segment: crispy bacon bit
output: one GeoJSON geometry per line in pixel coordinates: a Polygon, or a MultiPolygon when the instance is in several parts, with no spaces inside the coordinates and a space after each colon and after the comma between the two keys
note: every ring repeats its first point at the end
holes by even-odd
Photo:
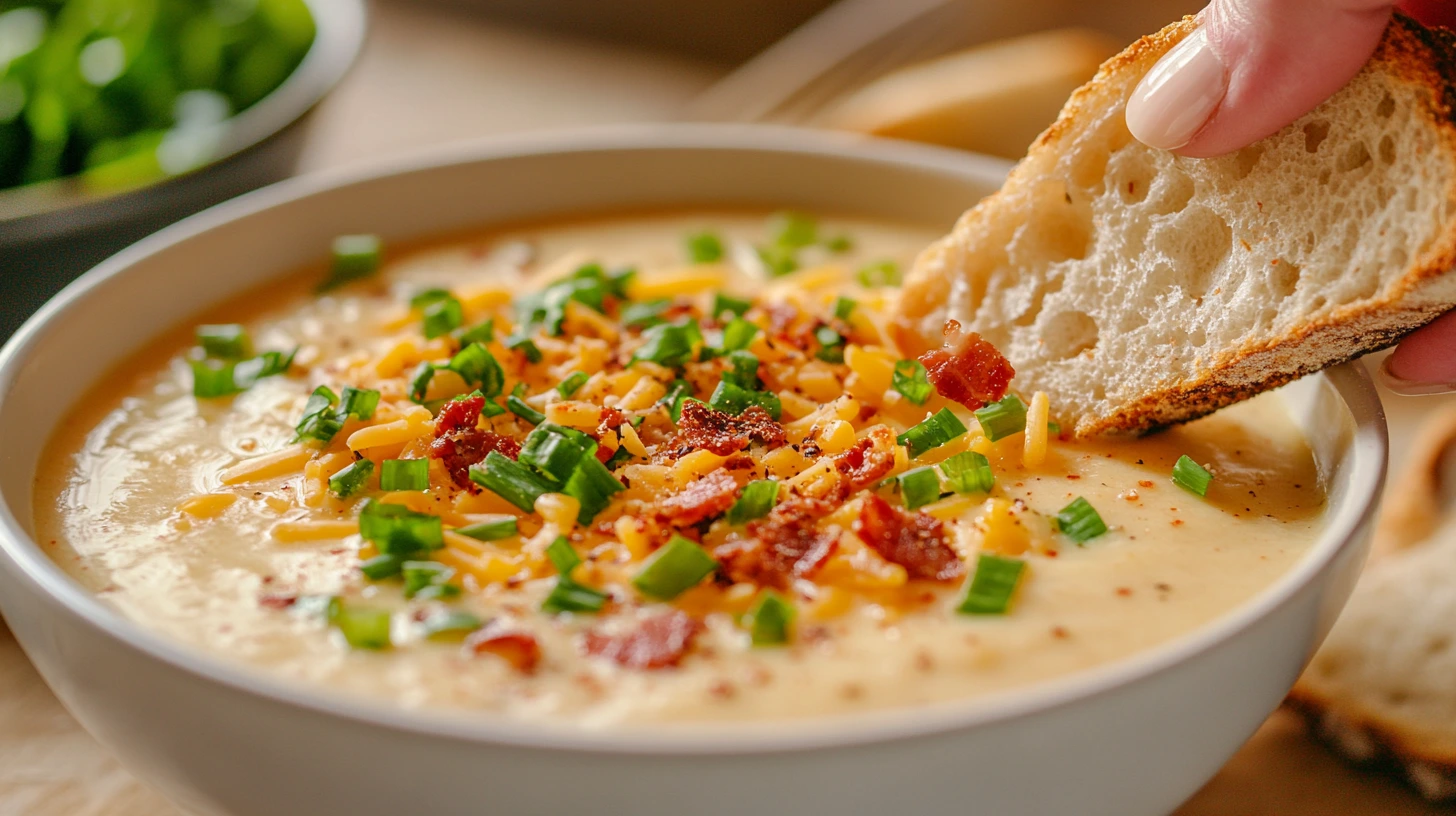
{"type": "Polygon", "coordinates": [[[278,610],[282,610],[290,608],[295,605],[298,599],[296,595],[290,594],[265,594],[259,597],[259,604],[264,608],[278,610]]]}
{"type": "Polygon", "coordinates": [[[599,420],[599,424],[596,430],[596,436],[599,437],[603,435],[608,431],[612,431],[618,428],[623,424],[627,422],[627,419],[621,411],[612,407],[604,407],[600,409],[599,420]]]}
{"type": "Polygon", "coordinates": [[[535,637],[527,632],[512,628],[507,624],[493,622],[467,637],[464,645],[467,651],[476,655],[492,654],[508,662],[518,671],[525,674],[532,674],[541,660],[541,649],[535,637]]]}
{"type": "Polygon", "coordinates": [[[712,409],[697,401],[684,401],[678,433],[667,447],[673,455],[679,457],[697,449],[706,449],[720,456],[727,456],[747,448],[752,441],[757,441],[772,449],[782,446],[787,439],[786,430],[759,406],[750,406],[737,417],[712,409]]]}
{"type": "Polygon", "coordinates": [[[735,582],[750,582],[787,589],[794,578],[809,576],[819,569],[837,548],[838,535],[819,529],[818,520],[836,508],[834,502],[804,497],[793,497],[780,504],[766,518],[748,523],[747,530],[752,539],[730,541],[714,549],[714,554],[726,575],[735,582]]]}
{"type": "Polygon", "coordinates": [[[943,522],[923,512],[906,512],[894,507],[880,497],[870,494],[865,496],[860,514],[853,524],[854,532],[871,548],[888,561],[904,567],[913,579],[948,581],[961,577],[965,568],[958,555],[946,542],[943,522]]]}
{"type": "Polygon", "coordinates": [[[595,631],[586,633],[583,643],[584,651],[589,655],[611,659],[628,668],[644,670],[653,670],[677,666],[689,650],[694,639],[704,627],[700,621],[680,611],[674,611],[647,618],[639,623],[636,629],[621,635],[610,635],[595,631]]]}
{"type": "Polygon", "coordinates": [[[509,437],[472,428],[451,432],[434,440],[429,446],[429,457],[441,460],[457,486],[475,493],[479,490],[469,478],[469,468],[485,459],[492,450],[513,459],[517,458],[521,448],[520,443],[509,437]]]}
{"type": "Polygon", "coordinates": [[[946,333],[948,342],[945,347],[927,352],[918,358],[927,370],[928,379],[941,395],[974,410],[1002,399],[1015,372],[1008,360],[992,345],[973,332],[961,332],[957,321],[947,321],[946,333]]]}
{"type": "Polygon", "coordinates": [[[895,461],[893,437],[887,441],[878,437],[891,435],[888,429],[876,428],[874,432],[834,458],[835,467],[849,484],[845,495],[873,485],[885,477],[893,469],[895,461]]]}
{"type": "Polygon", "coordinates": [[[726,512],[733,505],[738,489],[737,483],[728,472],[718,470],[692,482],[679,492],[665,498],[658,504],[659,514],[668,523],[679,526],[692,526],[726,512]]]}
{"type": "Polygon", "coordinates": [[[483,396],[473,396],[468,398],[446,402],[436,420],[434,437],[439,438],[449,434],[476,429],[485,401],[483,396]]]}

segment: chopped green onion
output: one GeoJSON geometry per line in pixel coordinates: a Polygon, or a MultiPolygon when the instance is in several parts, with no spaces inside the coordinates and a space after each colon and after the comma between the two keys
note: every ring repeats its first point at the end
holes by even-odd
{"type": "Polygon", "coordinates": [[[958,607],[959,613],[977,615],[1000,615],[1008,612],[1026,565],[1024,561],[985,553],[978,555],[976,571],[966,583],[966,592],[958,607]]]}
{"type": "Polygon", "coordinates": [[[483,522],[455,529],[455,533],[483,541],[492,541],[504,539],[518,534],[518,521],[514,518],[507,518],[495,521],[483,522]]]}
{"type": "Polygon", "coordinates": [[[467,346],[474,343],[487,343],[494,340],[494,318],[485,321],[470,329],[457,329],[452,335],[461,347],[467,346]]]}
{"type": "Polygon", "coordinates": [[[589,375],[584,372],[579,371],[575,371],[568,376],[560,383],[555,388],[563,398],[568,399],[572,397],[589,379],[589,375]]]}
{"type": "Polygon", "coordinates": [[[277,351],[270,351],[249,359],[243,360],[235,364],[233,375],[234,383],[239,390],[246,390],[261,379],[287,373],[299,348],[295,348],[287,354],[277,351]]]}
{"type": "Polygon", "coordinates": [[[631,583],[644,595],[660,600],[671,600],[699,583],[716,569],[718,563],[697,544],[679,535],[675,535],[647,559],[631,583]]]}
{"type": "Polygon", "coordinates": [[[780,419],[782,414],[781,400],[774,392],[745,389],[725,379],[720,381],[707,403],[712,408],[735,416],[739,415],[750,406],[760,406],[776,421],[780,419]]]}
{"type": "Polygon", "coordinates": [[[628,304],[622,308],[620,316],[621,323],[628,328],[634,328],[645,329],[665,322],[662,317],[663,313],[671,306],[671,301],[667,299],[657,299],[649,301],[628,304]]]}
{"type": "Polygon", "coordinates": [[[943,445],[967,432],[966,426],[948,409],[944,408],[935,414],[897,436],[897,443],[905,446],[910,457],[915,458],[927,451],[943,445]]]}
{"type": "Polygon", "coordinates": [[[521,352],[530,363],[540,363],[543,358],[541,351],[530,337],[520,334],[513,334],[503,339],[502,343],[505,348],[521,352]]]}
{"type": "Polygon", "coordinates": [[[575,568],[581,564],[582,560],[565,536],[559,536],[546,548],[546,556],[553,566],[561,576],[570,579],[571,575],[575,568]]]}
{"type": "Polygon", "coordinates": [[[244,327],[238,324],[210,324],[198,326],[196,330],[196,338],[206,355],[214,358],[236,360],[249,357],[252,353],[251,341],[244,327]]]}
{"type": "Polygon", "coordinates": [[[931,466],[924,466],[904,472],[897,477],[900,487],[902,500],[906,508],[913,510],[938,500],[941,493],[940,480],[935,468],[931,466]]]}
{"type": "Polygon", "coordinates": [[[230,363],[224,364],[209,360],[189,360],[193,375],[193,395],[200,398],[214,398],[232,395],[239,391],[234,382],[234,365],[230,363]]]}
{"type": "Polygon", "coordinates": [[[760,366],[760,362],[756,355],[744,350],[736,350],[731,352],[724,358],[729,367],[722,373],[722,379],[746,389],[756,389],[759,384],[757,373],[760,366]]]}
{"type": "Polygon", "coordinates": [[[387,459],[382,462],[380,481],[381,489],[385,491],[422,491],[430,488],[428,459],[387,459]]]}
{"type": "Polygon", "coordinates": [[[741,318],[735,318],[726,325],[723,330],[723,340],[722,349],[726,352],[747,349],[760,330],[758,326],[741,318]]]}
{"type": "Polygon", "coordinates": [[[326,291],[356,280],[371,276],[380,266],[382,252],[380,239],[376,235],[363,234],[361,235],[343,235],[334,239],[332,247],[332,263],[329,276],[317,290],[326,291]]]}
{"type": "Polygon", "coordinates": [[[360,563],[360,569],[366,578],[374,581],[378,581],[397,576],[401,574],[406,559],[402,556],[393,554],[384,554],[375,556],[360,563]]]}
{"type": "Polygon", "coordinates": [[[1186,455],[1182,455],[1176,462],[1172,470],[1172,481],[1177,485],[1199,496],[1206,496],[1207,490],[1213,478],[1211,473],[1186,455]]]}
{"type": "Polygon", "coordinates": [[[620,465],[633,457],[633,454],[624,446],[619,446],[606,461],[605,465],[609,471],[615,471],[620,465]]]}
{"type": "Polygon", "coordinates": [[[798,263],[795,250],[791,248],[776,245],[769,247],[757,247],[757,253],[766,270],[771,277],[781,277],[792,273],[798,269],[798,263]]]}
{"type": "Polygon", "coordinates": [[[356,494],[363,488],[374,470],[373,462],[367,459],[359,459],[339,471],[330,478],[329,485],[332,492],[340,498],[347,498],[356,494]]]}
{"type": "Polygon", "coordinates": [[[596,456],[587,456],[580,461],[575,471],[567,481],[561,492],[577,499],[580,505],[578,522],[583,525],[589,524],[610,502],[613,494],[627,489],[596,456]]]}
{"type": "Polygon", "coordinates": [[[894,261],[882,260],[862,266],[857,273],[858,281],[867,288],[872,288],[898,285],[902,283],[901,273],[899,267],[894,261]]]}
{"type": "Polygon", "coordinates": [[[445,564],[432,561],[407,561],[402,564],[401,570],[404,582],[404,594],[406,598],[418,598],[422,600],[434,600],[459,594],[461,588],[448,582],[455,574],[455,570],[445,564]]]}
{"type": "Polygon", "coordinates": [[[853,249],[853,239],[847,235],[841,234],[827,239],[824,243],[825,248],[834,253],[842,253],[847,252],[853,249]]]}
{"type": "Polygon", "coordinates": [[[714,295],[712,303],[710,317],[717,319],[725,312],[730,312],[737,317],[741,317],[752,307],[753,303],[751,299],[741,299],[719,292],[714,295]]]}
{"type": "Polygon", "coordinates": [[[453,296],[449,290],[437,287],[422,290],[414,295],[409,302],[410,308],[422,310],[435,303],[453,298],[453,296]]]}
{"type": "Polygon", "coordinates": [[[683,401],[691,397],[693,389],[688,380],[678,379],[670,383],[667,392],[659,402],[668,406],[671,420],[675,424],[680,421],[683,401]]]}
{"type": "Polygon", "coordinates": [[[989,404],[973,412],[984,434],[992,442],[1024,431],[1026,419],[1026,407],[1018,397],[1013,394],[1009,394],[1000,401],[989,404]]]}
{"type": "Polygon", "coordinates": [[[853,313],[857,306],[857,301],[847,297],[839,296],[834,303],[833,315],[840,320],[847,321],[853,313]]]}
{"type": "Polygon", "coordinates": [[[546,482],[554,486],[562,486],[567,482],[583,460],[594,457],[598,444],[583,432],[549,423],[541,423],[525,438],[517,461],[529,466],[540,473],[546,482]]]}
{"type": "Polygon", "coordinates": [[[771,479],[749,481],[742,489],[739,497],[727,512],[725,518],[730,525],[741,525],[747,522],[767,515],[773,508],[777,501],[780,483],[771,479]]]}
{"type": "Polygon", "coordinates": [[[464,318],[461,302],[452,296],[448,296],[443,299],[437,300],[425,306],[423,310],[423,332],[426,338],[435,338],[448,334],[462,325],[464,318]]]}
{"type": "Polygon", "coordinates": [[[818,226],[816,220],[811,216],[799,212],[785,211],[774,214],[770,222],[770,231],[775,244],[784,248],[796,249],[809,246],[818,241],[818,226]]]}
{"type": "Polygon", "coordinates": [[[468,384],[478,387],[484,397],[490,398],[499,395],[504,385],[504,373],[499,363],[486,347],[480,343],[474,343],[463,348],[452,357],[447,368],[460,376],[468,384]]]}
{"type": "Polygon", "coordinates": [[[482,415],[488,418],[502,415],[507,413],[506,409],[493,399],[486,399],[482,406],[482,415]]]}
{"type": "Polygon", "coordinates": [[[535,499],[552,490],[530,468],[495,451],[491,451],[482,464],[473,465],[469,470],[470,479],[478,485],[490,490],[525,512],[534,512],[535,499]]]}
{"type": "Polygon", "coordinates": [[[382,503],[371,499],[365,505],[359,515],[360,534],[364,539],[373,543],[380,553],[404,555],[443,547],[443,528],[440,518],[427,514],[415,512],[402,505],[382,503]]]}
{"type": "Polygon", "coordinates": [[[686,245],[687,253],[692,263],[697,264],[712,263],[720,260],[724,254],[724,248],[721,240],[716,233],[704,231],[690,235],[686,238],[686,245]]]}
{"type": "Polygon", "coordinates": [[[527,385],[523,380],[515,384],[511,391],[510,395],[523,400],[528,396],[528,389],[527,385]]]}
{"type": "Polygon", "coordinates": [[[918,360],[907,359],[896,362],[892,374],[892,388],[915,405],[924,405],[932,391],[925,367],[918,360]]]}
{"type": "Polygon", "coordinates": [[[429,639],[442,639],[463,636],[481,628],[484,622],[477,616],[467,612],[448,610],[429,615],[423,623],[423,634],[429,639]]]}
{"type": "Polygon", "coordinates": [[[411,377],[410,394],[411,400],[417,403],[423,403],[435,374],[437,367],[429,361],[422,361],[416,368],[411,377]]]}
{"type": "Polygon", "coordinates": [[[939,464],[948,484],[958,493],[988,492],[994,487],[995,477],[987,457],[975,451],[967,451],[948,458],[939,464]]]}
{"type": "Polygon", "coordinates": [[[343,599],[336,596],[331,599],[327,608],[327,621],[340,632],[349,646],[355,649],[380,650],[387,648],[391,645],[391,616],[388,611],[375,609],[346,606],[343,599]]]}
{"type": "Polygon", "coordinates": [[[506,399],[506,406],[509,411],[533,425],[539,425],[546,420],[545,414],[537,411],[519,397],[513,394],[506,399]]]}
{"type": "Polygon", "coordinates": [[[362,420],[368,420],[372,418],[377,408],[381,395],[379,391],[370,389],[359,389],[352,387],[345,387],[339,398],[339,415],[343,420],[350,416],[362,420]]]}
{"type": "Polygon", "coordinates": [[[559,578],[551,593],[543,600],[542,610],[550,613],[567,612],[591,613],[601,611],[609,597],[602,591],[583,586],[575,582],[559,578]]]}
{"type": "Polygon", "coordinates": [[[833,363],[842,363],[844,359],[845,338],[832,328],[828,326],[822,326],[815,330],[815,338],[822,345],[816,354],[817,359],[833,363]]]}
{"type": "Polygon", "coordinates": [[[794,606],[773,590],[765,590],[747,615],[747,623],[753,647],[785,645],[790,638],[790,632],[796,613],[794,606]]]}
{"type": "Polygon", "coordinates": [[[193,395],[202,398],[214,398],[232,395],[247,390],[260,379],[287,373],[297,349],[286,355],[277,351],[271,351],[255,357],[235,362],[223,362],[215,360],[189,360],[193,375],[193,395]]]}
{"type": "Polygon", "coordinates": [[[305,403],[303,416],[296,425],[295,441],[309,441],[327,445],[343,427],[343,420],[332,410],[338,398],[333,391],[326,386],[318,386],[305,403]]]}
{"type": "Polygon", "coordinates": [[[1061,428],[1060,424],[1054,421],[1048,421],[1047,425],[1048,433],[1054,436],[1059,436],[1061,433],[1061,428]]]}
{"type": "Polygon", "coordinates": [[[671,368],[679,368],[691,359],[693,352],[694,339],[698,332],[696,326],[689,323],[655,325],[645,330],[641,335],[645,342],[633,354],[630,362],[649,361],[671,368]]]}
{"type": "Polygon", "coordinates": [[[1058,512],[1056,517],[1059,529],[1076,543],[1081,544],[1106,533],[1108,529],[1103,520],[1093,506],[1084,497],[1079,497],[1058,512]]]}

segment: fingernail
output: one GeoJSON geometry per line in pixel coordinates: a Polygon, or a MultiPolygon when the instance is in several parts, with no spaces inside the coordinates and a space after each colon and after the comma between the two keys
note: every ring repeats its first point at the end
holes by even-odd
{"type": "Polygon", "coordinates": [[[1396,373],[1392,365],[1393,355],[1389,355],[1382,361],[1379,371],[1379,379],[1386,388],[1397,395],[1406,396],[1423,396],[1456,393],[1456,384],[1450,383],[1434,383],[1409,380],[1396,373]]]}
{"type": "Polygon", "coordinates": [[[1126,105],[1126,123],[1133,135],[1141,142],[1155,148],[1175,149],[1186,145],[1206,123],[1224,97],[1228,82],[1225,66],[1209,45],[1206,29],[1199,27],[1159,60],[1140,82],[1126,105]]]}

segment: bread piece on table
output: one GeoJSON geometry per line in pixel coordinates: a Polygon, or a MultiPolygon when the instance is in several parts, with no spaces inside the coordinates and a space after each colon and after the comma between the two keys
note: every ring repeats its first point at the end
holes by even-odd
{"type": "Polygon", "coordinates": [[[1100,64],[1119,50],[1117,44],[1103,33],[1084,29],[1058,29],[987,43],[897,70],[846,96],[817,117],[815,125],[943,145],[1010,158],[1021,157],[1027,144],[1054,118],[1069,94],[1093,76],[1100,64]]]}
{"type": "Polygon", "coordinates": [[[1052,415],[1081,436],[1111,431],[1135,431],[1186,421],[1314,371],[1384,347],[1456,304],[1456,275],[1446,274],[1456,260],[1456,88],[1456,38],[1397,15],[1367,66],[1343,89],[1293,125],[1233,155],[1193,160],[1133,140],[1124,122],[1125,100],[1158,58],[1196,27],[1191,17],[1142,39],[1103,65],[1094,79],[1071,96],[1057,121],[1037,139],[1001,189],[962,216],[951,234],[922,252],[906,282],[897,315],[901,344],[914,351],[937,344],[946,318],[954,318],[1001,349],[1017,368],[1016,389],[1048,392],[1052,415]]]}
{"type": "Polygon", "coordinates": [[[1306,715],[1314,732],[1347,757],[1360,762],[1394,760],[1406,778],[1430,799],[1456,797],[1456,516],[1444,510],[1443,473],[1456,446],[1456,408],[1449,407],[1428,420],[1414,446],[1416,453],[1407,471],[1389,492],[1378,529],[1376,550],[1343,613],[1289,697],[1288,704],[1306,715]]]}

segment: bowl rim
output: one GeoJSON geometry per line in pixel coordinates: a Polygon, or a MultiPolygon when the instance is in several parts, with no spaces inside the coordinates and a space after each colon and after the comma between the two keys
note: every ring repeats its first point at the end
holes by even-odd
{"type": "Polygon", "coordinates": [[[301,61],[285,80],[256,103],[226,119],[218,146],[204,163],[179,173],[158,177],[140,183],[105,189],[88,189],[75,174],[8,188],[0,188],[0,227],[18,227],[30,220],[66,210],[79,210],[192,177],[262,143],[288,128],[312,110],[344,77],[361,51],[367,27],[367,12],[364,0],[303,0],[315,25],[315,35],[301,61]]]}
{"type": "MultiPolygon", "coordinates": [[[[350,696],[329,696],[325,691],[217,657],[151,631],[115,611],[64,573],[23,529],[6,502],[0,502],[0,564],[71,615],[120,644],[194,678],[275,704],[391,731],[464,743],[482,743],[532,749],[653,756],[761,754],[848,748],[994,725],[1022,716],[1044,713],[1098,697],[1172,670],[1201,653],[1215,649],[1289,604],[1347,550],[1358,545],[1373,517],[1384,482],[1388,442],[1383,410],[1369,373],[1357,362],[1348,362],[1312,376],[1327,378],[1354,418],[1350,456],[1361,450],[1368,466],[1351,472],[1348,500],[1328,508],[1326,526],[1311,549],[1290,569],[1247,601],[1202,626],[1120,660],[1012,690],[969,699],[821,718],[732,725],[713,723],[599,729],[574,723],[526,722],[487,712],[460,713],[450,709],[406,709],[391,703],[350,696]]],[[[415,156],[280,182],[210,208],[166,228],[102,262],[66,288],[26,322],[0,350],[0,404],[6,399],[21,368],[41,342],[44,326],[105,283],[155,253],[244,216],[349,186],[448,167],[551,154],[730,150],[816,156],[957,176],[994,184],[1008,167],[1004,161],[942,148],[788,127],[755,125],[660,124],[613,126],[499,137],[415,156]]]]}

